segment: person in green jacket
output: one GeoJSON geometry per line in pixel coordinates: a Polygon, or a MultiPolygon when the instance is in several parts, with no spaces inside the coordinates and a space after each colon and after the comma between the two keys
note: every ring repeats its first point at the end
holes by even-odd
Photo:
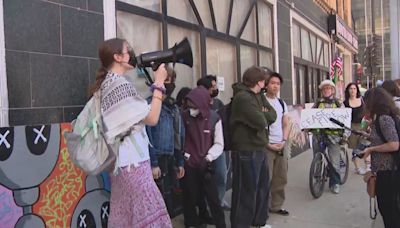
{"type": "Polygon", "coordinates": [[[232,194],[231,223],[233,228],[238,227],[264,226],[268,217],[269,179],[266,154],[266,147],[268,143],[268,126],[272,124],[276,119],[277,115],[273,108],[268,102],[262,92],[269,74],[268,72],[259,67],[253,66],[244,71],[242,83],[233,84],[234,96],[232,102],[230,121],[230,127],[232,131],[232,164],[233,173],[232,194]]]}

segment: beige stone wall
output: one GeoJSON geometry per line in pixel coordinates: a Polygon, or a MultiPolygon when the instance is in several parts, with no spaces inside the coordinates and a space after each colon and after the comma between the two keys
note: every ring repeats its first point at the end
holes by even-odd
{"type": "Polygon", "coordinates": [[[351,14],[351,1],[349,0],[314,0],[314,2],[322,8],[325,12],[329,14],[333,11],[337,13],[347,24],[350,28],[352,27],[351,14]]]}

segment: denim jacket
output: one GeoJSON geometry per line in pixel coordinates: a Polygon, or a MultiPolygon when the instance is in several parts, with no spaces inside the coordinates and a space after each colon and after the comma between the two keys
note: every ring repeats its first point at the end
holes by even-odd
{"type": "MultiPolygon", "coordinates": [[[[146,130],[151,144],[149,147],[150,158],[152,167],[158,167],[158,156],[163,155],[170,155],[175,157],[175,162],[176,166],[183,166],[184,163],[183,158],[183,153],[184,131],[184,127],[181,115],[179,108],[175,104],[172,109],[163,103],[162,106],[159,120],[156,126],[146,126],[146,130]]],[[[151,101],[151,97],[146,100],[150,103],[151,101]]]]}

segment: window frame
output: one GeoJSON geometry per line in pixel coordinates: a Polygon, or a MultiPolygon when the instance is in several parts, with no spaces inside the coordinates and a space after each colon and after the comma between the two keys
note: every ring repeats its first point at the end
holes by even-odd
{"type": "Polygon", "coordinates": [[[275,66],[276,58],[275,53],[275,31],[271,26],[272,48],[259,44],[259,37],[258,4],[266,4],[270,8],[272,16],[271,19],[271,25],[274,25],[274,8],[271,3],[259,0],[251,2],[251,5],[236,37],[229,34],[234,0],[230,0],[227,29],[226,33],[221,32],[216,30],[216,24],[212,1],[209,0],[210,12],[213,25],[214,28],[208,28],[203,25],[200,15],[193,0],[188,0],[198,21],[198,24],[191,23],[186,21],[169,16],[167,10],[167,0],[161,0],[161,12],[157,12],[124,2],[119,1],[117,0],[115,4],[117,10],[152,19],[160,22],[162,29],[162,44],[163,50],[168,49],[168,25],[173,25],[198,32],[200,36],[200,47],[201,65],[200,74],[203,78],[207,74],[206,53],[207,49],[206,44],[206,38],[212,38],[233,44],[236,49],[236,64],[237,70],[236,81],[241,81],[241,73],[240,46],[243,45],[256,49],[257,51],[256,65],[260,65],[260,50],[267,52],[272,54],[274,68],[275,66]],[[255,26],[256,36],[256,42],[247,41],[241,38],[242,33],[245,28],[253,10],[255,10],[255,14],[256,22],[255,26]]]}

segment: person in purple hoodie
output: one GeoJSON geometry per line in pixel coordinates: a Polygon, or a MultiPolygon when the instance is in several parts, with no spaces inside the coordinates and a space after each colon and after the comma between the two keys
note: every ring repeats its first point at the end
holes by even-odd
{"type": "Polygon", "coordinates": [[[211,162],[218,158],[222,154],[224,146],[222,124],[218,114],[211,110],[211,98],[207,89],[200,86],[191,91],[186,97],[186,107],[182,114],[185,128],[185,141],[184,152],[185,162],[184,166],[186,171],[184,178],[182,179],[184,196],[183,200],[184,214],[184,219],[185,227],[197,227],[203,225],[196,210],[198,206],[198,198],[203,196],[200,194],[205,194],[211,213],[213,221],[217,228],[226,227],[224,213],[219,198],[216,184],[212,174],[211,162]]]}

